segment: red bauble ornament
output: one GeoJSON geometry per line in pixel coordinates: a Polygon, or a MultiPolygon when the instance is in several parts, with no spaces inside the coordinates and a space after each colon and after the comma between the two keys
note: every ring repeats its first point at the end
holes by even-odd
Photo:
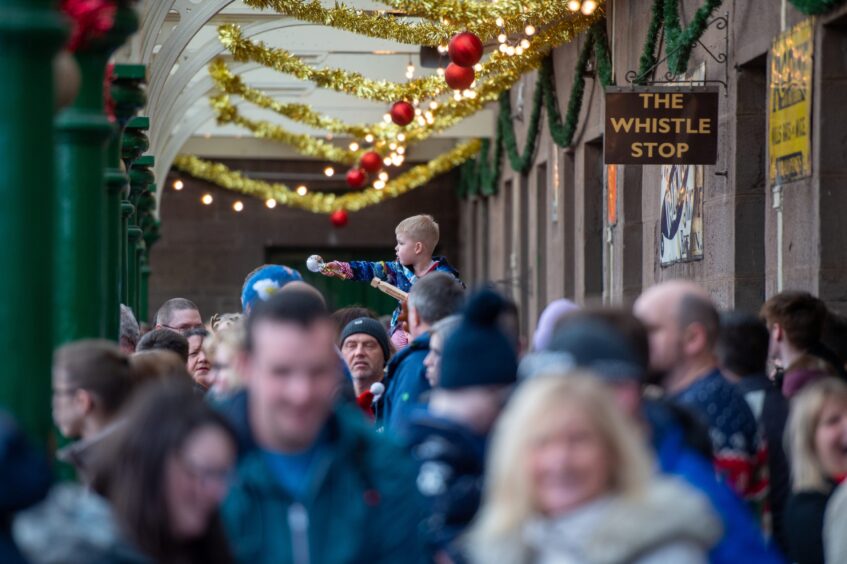
{"type": "Polygon", "coordinates": [[[393,104],[390,111],[391,118],[394,123],[399,126],[405,126],[413,121],[415,114],[414,107],[409,103],[404,101],[400,101],[393,104]]]}
{"type": "Polygon", "coordinates": [[[475,73],[473,68],[463,67],[451,62],[445,70],[445,79],[448,85],[455,90],[464,90],[469,88],[473,82],[475,77],[475,73]]]}
{"type": "Polygon", "coordinates": [[[330,214],[330,221],[336,228],[340,228],[345,226],[348,222],[348,215],[346,211],[341,209],[335,211],[330,214]]]}
{"type": "Polygon", "coordinates": [[[363,188],[367,181],[367,176],[365,172],[361,169],[357,168],[353,168],[348,171],[346,175],[346,180],[349,187],[354,189],[358,189],[363,188]]]}
{"type": "Polygon", "coordinates": [[[383,159],[376,151],[370,151],[363,154],[360,160],[360,167],[369,173],[376,173],[380,171],[383,165],[383,159]]]}
{"type": "Polygon", "coordinates": [[[471,67],[480,61],[484,52],[483,44],[477,35],[469,32],[463,32],[454,36],[451,40],[448,48],[449,56],[452,62],[461,67],[471,67]]]}

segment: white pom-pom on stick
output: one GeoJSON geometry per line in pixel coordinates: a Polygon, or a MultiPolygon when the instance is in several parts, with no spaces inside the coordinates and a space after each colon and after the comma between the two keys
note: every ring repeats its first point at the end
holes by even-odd
{"type": "Polygon", "coordinates": [[[321,256],[317,255],[313,255],[307,258],[306,265],[308,270],[314,273],[320,273],[325,267],[325,263],[321,256]]]}
{"type": "Polygon", "coordinates": [[[385,390],[385,385],[380,382],[374,382],[370,387],[370,391],[373,395],[375,400],[379,398],[384,394],[385,390]]]}

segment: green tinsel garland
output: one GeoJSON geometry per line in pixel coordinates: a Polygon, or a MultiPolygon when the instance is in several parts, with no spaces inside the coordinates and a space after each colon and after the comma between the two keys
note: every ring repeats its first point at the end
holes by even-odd
{"type": "Polygon", "coordinates": [[[815,15],[825,13],[847,2],[847,0],[790,0],[791,4],[798,10],[803,13],[809,15],[815,15]]]}
{"type": "Polygon", "coordinates": [[[722,0],[707,0],[696,12],[691,22],[683,30],[679,20],[679,0],[655,0],[651,9],[651,19],[641,56],[639,62],[639,70],[634,83],[639,84],[645,84],[649,78],[649,73],[655,66],[658,58],[657,47],[659,32],[664,28],[665,38],[665,51],[668,55],[667,64],[669,71],[674,74],[683,74],[686,70],[690,56],[695,44],[705,30],[712,13],[722,4],[722,0]]]}
{"type": "Polygon", "coordinates": [[[539,82],[544,90],[544,100],[551,136],[556,144],[562,147],[567,147],[571,146],[578,122],[583,100],[585,83],[584,74],[592,49],[595,54],[598,75],[601,85],[605,87],[613,84],[610,54],[608,48],[605,23],[604,21],[593,26],[579,55],[574,73],[574,83],[571,89],[565,118],[563,123],[556,101],[555,79],[553,73],[552,56],[545,59],[542,65],[539,77],[539,82]]]}
{"type": "Polygon", "coordinates": [[[723,0],[708,0],[696,11],[692,20],[686,28],[682,29],[679,20],[678,4],[680,0],[664,0],[665,8],[664,25],[666,37],[666,51],[668,55],[668,68],[673,74],[680,75],[686,72],[691,53],[697,41],[705,31],[711,14],[721,5],[723,0]]]}
{"type": "MultiPolygon", "coordinates": [[[[467,197],[479,194],[486,196],[494,195],[498,192],[503,147],[503,143],[499,141],[496,144],[493,157],[489,160],[491,141],[483,140],[478,158],[466,161],[460,170],[459,197],[467,197]]],[[[498,133],[496,139],[500,141],[502,137],[499,132],[500,128],[498,120],[498,133]]]]}
{"type": "Polygon", "coordinates": [[[528,173],[533,163],[540,129],[541,104],[544,88],[540,80],[537,80],[534,95],[533,93],[532,108],[527,133],[527,139],[523,150],[519,152],[517,146],[516,134],[512,120],[512,110],[509,90],[500,95],[500,107],[499,118],[503,142],[511,165],[514,170],[523,174],[528,173]]]}
{"type": "Polygon", "coordinates": [[[651,18],[641,56],[639,60],[639,69],[634,83],[641,85],[645,84],[651,69],[655,66],[657,59],[657,48],[658,38],[664,22],[663,0],[655,0],[651,9],[651,18]]]}

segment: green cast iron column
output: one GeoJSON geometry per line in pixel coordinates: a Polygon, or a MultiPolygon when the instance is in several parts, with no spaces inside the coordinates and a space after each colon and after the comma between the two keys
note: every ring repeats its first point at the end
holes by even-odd
{"type": "MultiPolygon", "coordinates": [[[[129,296],[133,310],[138,311],[140,304],[140,289],[141,273],[140,254],[143,253],[144,246],[142,221],[150,209],[148,187],[153,184],[154,178],[152,168],[155,164],[155,158],[151,155],[143,155],[135,160],[130,170],[130,194],[129,199],[135,210],[134,214],[130,216],[130,225],[129,229],[130,237],[129,254],[128,259],[130,263],[129,296]]],[[[155,199],[152,204],[155,206],[155,199]]]]}
{"type": "Polygon", "coordinates": [[[160,238],[160,231],[161,223],[154,215],[156,204],[156,185],[151,183],[148,187],[151,203],[148,215],[141,220],[142,229],[144,234],[144,239],[146,248],[145,263],[142,270],[141,309],[142,321],[149,321],[149,278],[152,272],[150,264],[152,248],[160,238]]]}
{"type": "Polygon", "coordinates": [[[46,442],[50,429],[50,382],[52,311],[51,291],[54,281],[52,255],[53,202],[55,190],[53,151],[53,81],[51,60],[66,38],[65,20],[49,0],[5,0],[0,7],[0,66],[7,77],[0,92],[0,150],[4,157],[0,172],[0,255],[3,274],[0,278],[0,356],[4,361],[0,373],[0,408],[10,412],[30,435],[46,442]]]}
{"type": "MultiPolygon", "coordinates": [[[[133,195],[138,193],[144,188],[140,184],[133,188],[133,182],[148,182],[147,178],[139,179],[137,175],[135,179],[130,175],[130,182],[122,195],[123,199],[121,203],[122,216],[121,235],[121,301],[129,306],[130,268],[129,264],[131,256],[128,239],[127,230],[130,224],[137,224],[134,214],[133,195]]],[[[122,143],[121,154],[126,170],[131,173],[133,164],[149,148],[149,141],[145,131],[149,129],[149,117],[143,116],[138,116],[131,119],[126,127],[122,143]]],[[[135,312],[137,317],[140,312],[135,312]]]]}
{"type": "Polygon", "coordinates": [[[106,144],[113,130],[113,126],[104,112],[104,84],[106,65],[110,56],[138,26],[138,18],[127,2],[118,2],[113,27],[106,34],[83,45],[75,54],[82,75],[82,85],[74,104],[59,115],[56,121],[57,141],[58,209],[56,241],[55,306],[55,342],[59,344],[83,338],[107,336],[106,285],[107,244],[104,239],[107,222],[107,195],[104,176],[106,164],[106,144]]]}
{"type": "Polygon", "coordinates": [[[135,207],[126,199],[121,201],[121,241],[120,250],[121,254],[120,275],[120,295],[121,303],[128,305],[129,301],[129,245],[128,233],[130,217],[134,214],[135,207]]]}
{"type": "Polygon", "coordinates": [[[143,276],[142,271],[144,265],[146,252],[146,247],[143,238],[143,230],[142,235],[138,240],[136,246],[135,267],[136,279],[135,283],[136,289],[135,301],[133,305],[133,311],[140,311],[142,299],[141,297],[143,276]]]}
{"type": "Polygon", "coordinates": [[[139,278],[138,267],[138,258],[139,248],[142,241],[143,233],[137,226],[132,226],[128,227],[129,257],[128,299],[127,305],[135,310],[138,303],[138,282],[139,278]]]}
{"type": "Polygon", "coordinates": [[[151,270],[149,266],[151,246],[159,239],[159,223],[155,216],[157,185],[151,182],[137,200],[137,222],[143,233],[144,252],[141,258],[140,272],[141,278],[139,289],[139,306],[145,321],[147,317],[148,297],[148,283],[151,270]]]}
{"type": "Polygon", "coordinates": [[[141,282],[139,296],[140,303],[139,310],[139,323],[148,322],[149,300],[149,280],[151,272],[151,269],[149,265],[149,249],[145,242],[146,251],[141,268],[141,282]]]}
{"type": "Polygon", "coordinates": [[[107,192],[106,228],[103,237],[106,246],[104,307],[106,320],[106,337],[115,340],[119,337],[120,321],[122,250],[122,217],[121,202],[124,191],[128,191],[128,178],[122,160],[122,142],[124,129],[132,117],[146,102],[146,94],[142,87],[146,74],[146,66],[121,64],[114,66],[110,90],[117,127],[113,129],[113,133],[109,141],[105,177],[107,192]]]}

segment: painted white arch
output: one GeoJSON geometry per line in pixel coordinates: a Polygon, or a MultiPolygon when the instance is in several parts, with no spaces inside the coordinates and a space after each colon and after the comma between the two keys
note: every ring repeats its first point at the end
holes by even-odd
{"type": "MultiPolygon", "coordinates": [[[[204,134],[221,135],[238,143],[231,135],[232,129],[218,130],[214,124],[214,113],[204,102],[213,85],[211,79],[203,73],[210,61],[225,51],[214,34],[209,33],[210,26],[229,21],[240,23],[246,38],[289,27],[309,26],[315,29],[286,47],[300,53],[317,54],[316,63],[334,53],[333,44],[349,54],[364,54],[383,49],[385,45],[376,46],[372,39],[339,35],[337,31],[266,12],[253,11],[239,0],[140,0],[139,5],[141,29],[117,56],[118,62],[141,63],[148,65],[148,102],[143,114],[151,117],[150,152],[156,156],[155,172],[160,191],[174,159],[186,142],[202,128],[204,134]],[[200,33],[209,39],[198,44],[197,38],[200,33]]],[[[327,111],[343,106],[338,111],[362,119],[361,101],[338,103],[312,84],[299,83],[305,87],[298,101],[312,104],[327,111]]],[[[345,60],[368,67],[365,73],[391,80],[401,80],[405,67],[405,60],[367,56],[345,60]]],[[[490,116],[480,115],[437,136],[453,138],[467,134],[488,135],[490,116]]],[[[384,5],[368,0],[354,0],[347,3],[362,9],[384,9],[384,5]]],[[[262,86],[273,91],[276,85],[287,87],[294,79],[281,76],[273,79],[273,86],[262,86]]],[[[243,74],[259,67],[255,64],[233,65],[233,70],[243,74]]],[[[367,108],[368,119],[382,114],[382,109],[367,108]]],[[[291,96],[289,91],[279,96],[291,96]]]]}

